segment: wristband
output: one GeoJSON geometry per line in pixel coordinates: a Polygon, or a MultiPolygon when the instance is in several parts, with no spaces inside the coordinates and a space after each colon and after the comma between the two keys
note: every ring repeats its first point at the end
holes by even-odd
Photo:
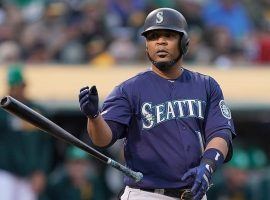
{"type": "Polygon", "coordinates": [[[220,150],[213,148],[209,148],[211,149],[207,149],[204,153],[201,160],[201,163],[208,164],[209,164],[209,165],[213,171],[213,172],[222,165],[224,161],[224,157],[220,150]]]}

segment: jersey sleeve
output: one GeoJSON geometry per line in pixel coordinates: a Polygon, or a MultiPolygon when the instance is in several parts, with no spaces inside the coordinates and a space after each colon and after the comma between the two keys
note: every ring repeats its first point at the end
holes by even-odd
{"type": "Polygon", "coordinates": [[[222,134],[224,134],[224,138],[234,138],[236,134],[235,131],[233,122],[231,112],[229,108],[225,103],[222,91],[219,85],[214,79],[210,77],[209,81],[208,96],[208,101],[206,114],[205,123],[205,130],[206,142],[208,143],[212,138],[217,136],[222,137],[222,134]],[[225,129],[229,129],[232,134],[231,136],[227,136],[229,135],[225,134],[229,132],[223,130],[225,129]]]}
{"type": "Polygon", "coordinates": [[[101,113],[104,119],[107,120],[114,121],[125,125],[128,126],[131,119],[131,110],[132,110],[130,101],[127,94],[124,90],[122,85],[116,87],[106,99],[103,104],[102,108],[101,113]]]}

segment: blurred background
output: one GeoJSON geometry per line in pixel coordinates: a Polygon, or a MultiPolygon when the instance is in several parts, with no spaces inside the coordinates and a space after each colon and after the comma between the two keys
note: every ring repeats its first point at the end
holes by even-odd
{"type": "MultiPolygon", "coordinates": [[[[159,7],[171,7],[183,13],[187,20],[189,27],[188,33],[191,40],[188,53],[184,60],[184,67],[192,70],[211,75],[220,83],[226,100],[231,108],[238,137],[234,140],[235,150],[233,159],[215,174],[213,186],[208,195],[210,200],[263,200],[270,199],[270,90],[270,0],[92,0],[1,0],[0,5],[0,96],[12,95],[46,116],[91,146],[86,130],[86,119],[79,110],[78,97],[79,89],[86,85],[97,85],[100,94],[101,106],[103,100],[116,85],[141,71],[146,70],[150,65],[145,55],[145,40],[139,35],[147,13],[159,7]]],[[[35,199],[48,200],[114,200],[122,187],[122,175],[117,171],[104,165],[78,149],[70,146],[39,131],[30,125],[0,110],[0,199],[29,200],[35,199]]],[[[98,150],[124,164],[122,150],[122,142],[120,141],[110,148],[98,150]]]]}

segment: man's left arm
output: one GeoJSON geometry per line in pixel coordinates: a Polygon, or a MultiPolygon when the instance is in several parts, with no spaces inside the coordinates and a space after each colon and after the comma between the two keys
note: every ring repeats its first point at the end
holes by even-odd
{"type": "Polygon", "coordinates": [[[187,178],[191,177],[195,178],[195,180],[191,190],[193,197],[194,200],[201,200],[211,185],[211,178],[213,174],[216,170],[218,168],[223,164],[226,157],[229,149],[228,146],[227,141],[220,137],[214,137],[213,139],[209,141],[203,154],[201,160],[200,165],[187,171],[182,178],[182,180],[186,180],[187,178]]]}
{"type": "Polygon", "coordinates": [[[230,109],[225,103],[221,88],[218,84],[213,78],[209,78],[209,86],[207,90],[208,96],[207,110],[205,118],[205,124],[204,129],[206,144],[205,150],[202,156],[201,155],[201,160],[198,166],[189,170],[183,175],[182,180],[192,177],[194,181],[191,191],[193,195],[194,200],[201,200],[211,185],[211,178],[213,174],[223,163],[227,162],[231,159],[233,150],[232,145],[232,139],[236,136],[235,132],[230,109]]]}

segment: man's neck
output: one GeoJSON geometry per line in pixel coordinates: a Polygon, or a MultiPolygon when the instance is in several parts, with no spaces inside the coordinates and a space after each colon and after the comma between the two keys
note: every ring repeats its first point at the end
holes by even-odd
{"type": "Polygon", "coordinates": [[[152,68],[153,72],[162,77],[166,79],[173,80],[171,79],[176,79],[182,74],[181,65],[180,63],[176,63],[175,65],[170,68],[170,70],[166,71],[162,71],[158,69],[158,68],[153,65],[152,64],[152,68]]]}

